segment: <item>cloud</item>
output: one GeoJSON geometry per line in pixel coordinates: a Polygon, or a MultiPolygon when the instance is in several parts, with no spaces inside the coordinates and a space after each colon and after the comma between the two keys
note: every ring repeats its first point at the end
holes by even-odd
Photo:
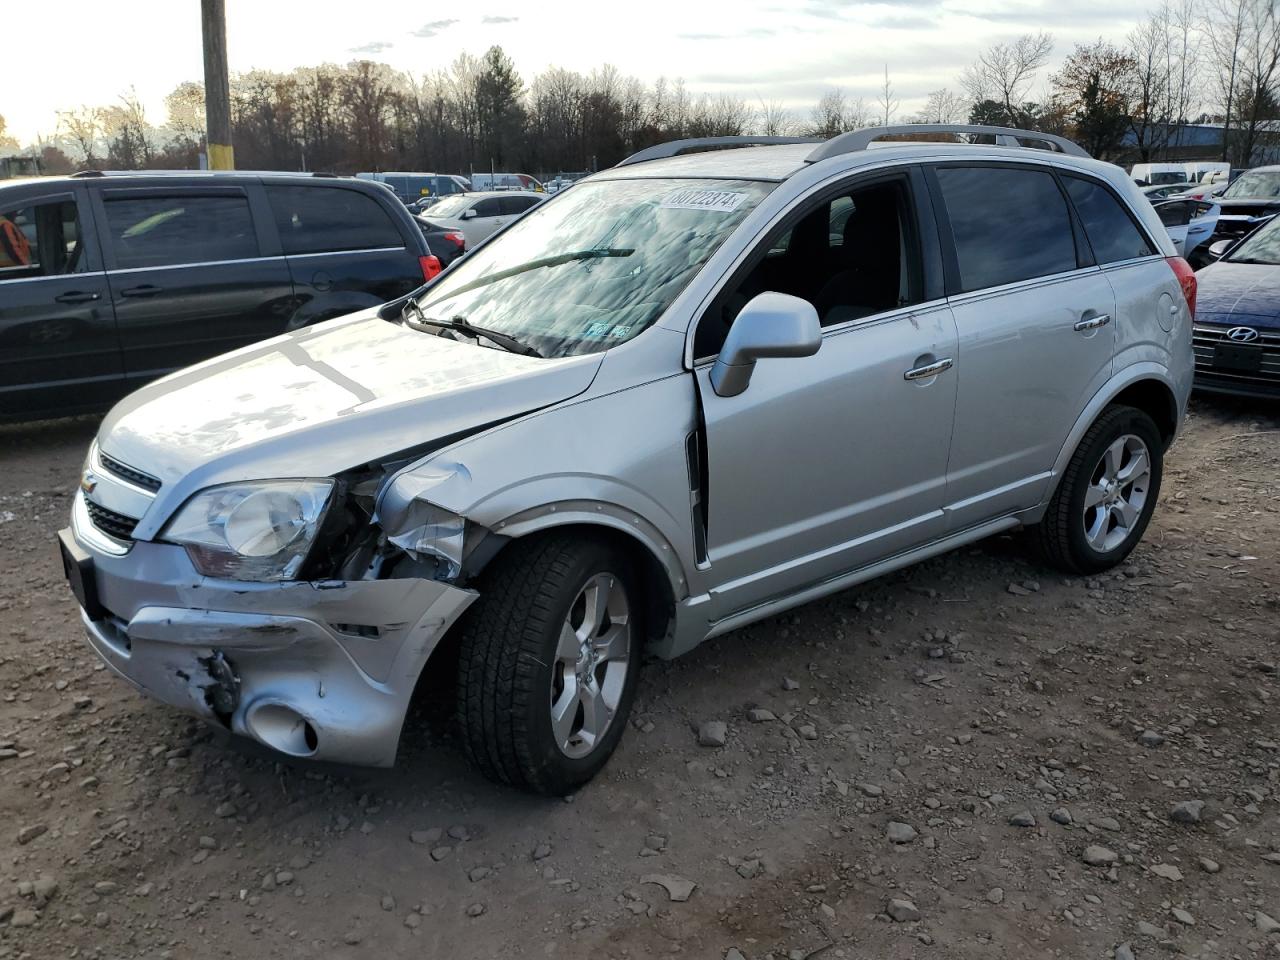
{"type": "Polygon", "coordinates": [[[873,21],[868,25],[872,28],[898,30],[925,30],[932,29],[937,26],[936,20],[923,16],[887,16],[873,21]]]}
{"type": "Polygon", "coordinates": [[[433,21],[425,24],[412,33],[413,37],[428,38],[434,37],[460,21],[456,19],[443,20],[433,21]]]}
{"type": "Polygon", "coordinates": [[[350,48],[349,52],[354,53],[377,54],[393,47],[395,43],[383,41],[373,41],[360,46],[350,48]]]}
{"type": "Polygon", "coordinates": [[[482,24],[491,25],[497,25],[517,22],[520,18],[516,16],[484,16],[481,21],[482,24]]]}

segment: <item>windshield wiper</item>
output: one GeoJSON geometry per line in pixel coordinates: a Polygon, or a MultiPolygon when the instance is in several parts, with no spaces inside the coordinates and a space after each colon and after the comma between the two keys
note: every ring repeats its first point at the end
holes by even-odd
{"type": "Polygon", "coordinates": [[[456,296],[474,289],[514,276],[534,270],[579,261],[630,256],[636,251],[632,248],[621,248],[600,247],[564,253],[534,260],[509,268],[488,274],[455,290],[449,291],[449,296],[456,296]]]}
{"type": "Polygon", "coordinates": [[[507,334],[469,323],[465,318],[460,316],[445,320],[426,317],[415,300],[410,299],[405,305],[402,315],[403,323],[414,329],[428,331],[432,329],[453,330],[476,339],[483,337],[503,349],[516,354],[541,358],[542,354],[533,347],[507,334]]]}

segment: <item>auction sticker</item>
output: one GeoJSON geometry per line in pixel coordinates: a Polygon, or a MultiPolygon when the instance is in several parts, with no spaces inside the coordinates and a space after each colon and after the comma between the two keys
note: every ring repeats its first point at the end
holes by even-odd
{"type": "Polygon", "coordinates": [[[659,206],[664,209],[698,210],[712,212],[733,212],[746,200],[746,193],[703,189],[682,189],[669,194],[659,206]]]}

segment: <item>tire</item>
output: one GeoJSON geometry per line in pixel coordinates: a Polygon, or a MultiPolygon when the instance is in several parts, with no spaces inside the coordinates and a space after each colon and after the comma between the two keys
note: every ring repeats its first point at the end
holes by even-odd
{"type": "Polygon", "coordinates": [[[591,779],[602,768],[620,741],[636,690],[643,632],[638,579],[626,554],[606,542],[554,534],[511,543],[484,573],[480,596],[463,619],[457,685],[458,716],[464,749],[470,761],[488,778],[539,794],[562,796],[591,779]],[[587,623],[588,608],[598,613],[587,623]],[[553,723],[553,710],[563,719],[553,723]]]}
{"type": "Polygon", "coordinates": [[[1164,442],[1154,421],[1145,412],[1133,407],[1119,405],[1108,407],[1087,431],[1066,468],[1042,521],[1030,531],[1037,548],[1047,562],[1071,574],[1100,573],[1121,563],[1141,540],[1158,500],[1162,476],[1164,442]],[[1147,471],[1134,466],[1140,450],[1146,454],[1147,471]]]}

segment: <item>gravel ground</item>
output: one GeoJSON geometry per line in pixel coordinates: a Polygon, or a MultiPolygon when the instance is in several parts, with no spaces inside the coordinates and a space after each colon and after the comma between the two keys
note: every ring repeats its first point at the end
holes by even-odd
{"type": "Polygon", "coordinates": [[[441,957],[952,958],[1280,957],[1280,407],[1200,399],[1168,463],[1161,506],[1143,544],[1124,568],[1094,580],[1064,578],[1027,560],[1015,538],[996,539],[716,640],[680,661],[647,666],[632,727],[603,776],[573,797],[548,802],[492,786],[466,769],[437,704],[427,703],[407,729],[398,767],[381,772],[282,762],[148,700],[106,672],[84,644],[53,546],[95,422],[87,419],[0,430],[0,958],[441,957]]]}

